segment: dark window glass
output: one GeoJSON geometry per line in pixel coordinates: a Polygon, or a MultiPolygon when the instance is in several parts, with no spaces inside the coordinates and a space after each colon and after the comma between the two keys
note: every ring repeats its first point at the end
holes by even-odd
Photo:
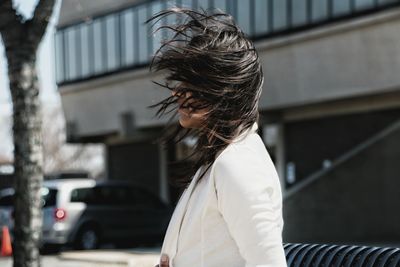
{"type": "Polygon", "coordinates": [[[55,189],[42,188],[41,194],[42,196],[42,203],[43,207],[52,207],[56,206],[57,194],[58,191],[55,189]]]}
{"type": "MultiPolygon", "coordinates": [[[[54,189],[50,189],[45,187],[41,189],[41,197],[42,207],[52,207],[56,206],[57,194],[58,190],[54,189]]],[[[13,204],[14,195],[13,194],[11,195],[7,195],[1,198],[0,199],[0,206],[12,206],[13,204]]]]}
{"type": "Polygon", "coordinates": [[[70,201],[73,202],[80,202],[87,203],[92,193],[92,188],[78,188],[71,191],[71,197],[70,201]]]}
{"type": "Polygon", "coordinates": [[[0,206],[3,207],[8,207],[13,205],[13,195],[7,195],[0,198],[0,206]]]}

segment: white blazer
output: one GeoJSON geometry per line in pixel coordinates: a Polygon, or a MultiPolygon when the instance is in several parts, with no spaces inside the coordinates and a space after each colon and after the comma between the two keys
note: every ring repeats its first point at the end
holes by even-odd
{"type": "Polygon", "coordinates": [[[220,153],[203,178],[196,184],[199,175],[204,168],[198,170],[190,184],[182,195],[176,207],[168,227],[161,252],[169,255],[171,267],[281,267],[287,266],[282,243],[282,230],[283,226],[282,211],[282,199],[279,179],[272,161],[260,137],[256,132],[258,124],[254,124],[252,128],[239,136],[220,153]]]}

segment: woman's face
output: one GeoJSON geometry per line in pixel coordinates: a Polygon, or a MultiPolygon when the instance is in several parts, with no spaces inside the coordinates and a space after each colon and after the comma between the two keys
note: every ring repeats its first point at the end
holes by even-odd
{"type": "Polygon", "coordinates": [[[207,115],[209,111],[209,107],[204,107],[204,103],[202,103],[200,99],[193,98],[193,93],[189,91],[183,93],[179,93],[175,90],[173,90],[172,95],[178,98],[178,103],[179,107],[178,109],[179,117],[179,121],[182,127],[187,128],[201,128],[201,127],[207,118],[207,115]],[[194,108],[199,107],[201,108],[194,108]]]}

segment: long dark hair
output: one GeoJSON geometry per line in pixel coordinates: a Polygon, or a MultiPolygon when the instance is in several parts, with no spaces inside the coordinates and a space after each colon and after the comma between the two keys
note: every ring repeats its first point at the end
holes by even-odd
{"type": "MultiPolygon", "coordinates": [[[[236,24],[231,16],[218,10],[214,12],[196,11],[190,9],[174,7],[160,12],[151,17],[146,23],[153,21],[153,26],[168,16],[176,16],[177,24],[160,26],[156,29],[172,33],[171,37],[164,41],[153,57],[150,67],[151,71],[167,71],[163,83],[152,81],[160,86],[170,90],[174,90],[178,95],[190,91],[192,98],[202,104],[195,106],[189,106],[193,109],[210,108],[206,120],[200,129],[187,129],[175,124],[175,128],[168,127],[163,139],[166,142],[178,142],[188,135],[194,136],[197,140],[192,154],[186,160],[191,160],[192,164],[184,164],[183,176],[173,177],[173,183],[181,185],[187,185],[198,168],[202,166],[211,166],[215,159],[218,152],[222,151],[236,137],[251,127],[258,119],[258,105],[263,83],[263,73],[257,52],[253,44],[236,24]],[[187,87],[181,86],[182,84],[191,85],[187,87]]],[[[177,104],[177,96],[171,96],[152,106],[158,108],[157,117],[172,113],[176,116],[177,104]]],[[[170,122],[175,120],[173,115],[170,122]]],[[[205,170],[200,177],[204,176],[205,170]]]]}

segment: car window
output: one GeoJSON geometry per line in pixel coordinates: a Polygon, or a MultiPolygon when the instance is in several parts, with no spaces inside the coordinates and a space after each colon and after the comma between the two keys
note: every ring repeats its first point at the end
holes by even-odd
{"type": "Polygon", "coordinates": [[[71,191],[71,195],[70,202],[79,202],[88,203],[89,200],[92,196],[93,192],[92,188],[76,188],[71,191]]]}
{"type": "MultiPolygon", "coordinates": [[[[54,189],[50,189],[45,187],[43,187],[40,192],[42,197],[41,201],[42,203],[42,207],[52,207],[56,206],[56,202],[57,194],[58,190],[54,189]]],[[[7,195],[0,198],[0,206],[13,206],[13,204],[14,194],[10,195],[7,195]]]]}
{"type": "Polygon", "coordinates": [[[13,206],[13,195],[7,195],[0,198],[0,206],[2,207],[6,207],[13,206]]]}
{"type": "Polygon", "coordinates": [[[116,201],[114,196],[112,193],[110,188],[106,186],[96,186],[96,187],[85,189],[78,189],[77,192],[73,192],[72,197],[71,195],[71,200],[81,201],[91,205],[114,205],[116,201]]]}
{"type": "Polygon", "coordinates": [[[41,190],[42,200],[42,204],[44,208],[47,207],[52,207],[56,206],[57,192],[59,191],[56,189],[51,189],[44,187],[41,190]]]}

